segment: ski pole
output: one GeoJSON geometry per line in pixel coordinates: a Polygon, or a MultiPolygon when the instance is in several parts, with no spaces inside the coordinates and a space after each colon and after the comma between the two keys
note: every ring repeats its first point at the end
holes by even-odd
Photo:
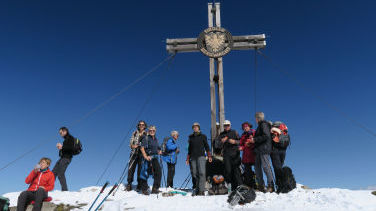
{"type": "Polygon", "coordinates": [[[190,172],[183,182],[179,189],[183,189],[182,188],[187,181],[191,175],[190,172]]]}
{"type": "Polygon", "coordinates": [[[117,187],[119,185],[116,183],[112,188],[105,198],[104,198],[94,211],[97,211],[102,205],[111,194],[117,187]]]}
{"type": "Polygon", "coordinates": [[[88,211],[90,211],[100,196],[104,191],[106,187],[109,183],[108,180],[103,186],[101,190],[94,201],[91,205],[88,211]]]}
{"type": "MultiPolygon", "coordinates": [[[[124,174],[124,171],[121,177],[118,182],[119,185],[118,186],[113,193],[113,195],[114,197],[119,188],[126,176],[126,171],[124,174]]],[[[128,166],[128,169],[133,167],[133,163],[134,164],[136,159],[134,159],[130,165],[129,165],[125,167],[127,169],[128,166]]],[[[129,162],[127,163],[129,164],[129,162]]]]}
{"type": "Polygon", "coordinates": [[[191,179],[191,174],[189,178],[189,179],[186,184],[184,188],[185,189],[186,189],[191,179]]]}
{"type": "Polygon", "coordinates": [[[137,153],[138,148],[134,150],[131,152],[131,155],[127,163],[127,164],[123,170],[123,171],[120,178],[119,179],[118,184],[120,184],[120,180],[121,181],[124,176],[125,178],[126,170],[130,168],[128,168],[129,166],[129,162],[130,164],[131,160],[134,160],[134,157],[137,153]]]}

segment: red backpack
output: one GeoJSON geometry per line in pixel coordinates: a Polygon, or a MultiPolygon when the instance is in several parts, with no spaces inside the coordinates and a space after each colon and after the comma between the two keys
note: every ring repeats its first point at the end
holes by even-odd
{"type": "Polygon", "coordinates": [[[288,128],[285,123],[280,122],[276,122],[272,124],[271,132],[273,141],[273,145],[279,148],[282,148],[286,149],[290,144],[290,137],[288,133],[288,128]]]}

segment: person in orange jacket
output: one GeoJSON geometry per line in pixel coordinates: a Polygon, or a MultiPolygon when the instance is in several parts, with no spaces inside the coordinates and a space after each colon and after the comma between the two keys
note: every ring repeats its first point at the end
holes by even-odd
{"type": "Polygon", "coordinates": [[[22,192],[18,198],[17,207],[17,211],[25,211],[28,205],[32,201],[36,202],[34,204],[33,211],[40,211],[42,207],[43,200],[48,197],[48,192],[54,190],[55,177],[53,173],[49,169],[51,162],[50,158],[41,158],[39,164],[34,167],[34,168],[25,180],[25,184],[29,184],[29,188],[25,191],[22,192]]]}

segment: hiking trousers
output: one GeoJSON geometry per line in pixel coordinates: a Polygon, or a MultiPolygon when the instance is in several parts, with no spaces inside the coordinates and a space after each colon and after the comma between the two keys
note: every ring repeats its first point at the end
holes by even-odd
{"type": "Polygon", "coordinates": [[[258,183],[258,186],[265,186],[264,180],[263,177],[263,172],[264,172],[267,178],[267,185],[273,187],[273,174],[272,172],[269,158],[270,156],[269,154],[265,154],[257,153],[255,159],[255,170],[258,183]]]}
{"type": "Polygon", "coordinates": [[[32,211],[41,211],[43,200],[48,197],[48,195],[46,191],[42,188],[40,188],[36,191],[23,191],[18,198],[17,207],[17,211],[25,211],[27,207],[30,203],[31,201],[35,201],[32,211]]]}
{"type": "Polygon", "coordinates": [[[169,187],[173,188],[173,181],[175,173],[175,164],[173,163],[167,163],[168,170],[167,179],[167,187],[169,187]]]}
{"type": "Polygon", "coordinates": [[[199,192],[203,192],[205,191],[206,175],[206,158],[203,156],[199,156],[201,157],[193,158],[191,159],[192,177],[193,178],[192,181],[194,180],[196,183],[196,190],[199,192]]]}
{"type": "Polygon", "coordinates": [[[190,170],[192,181],[192,190],[195,190],[196,188],[196,180],[193,174],[191,160],[189,160],[189,164],[190,170]]]}
{"type": "Polygon", "coordinates": [[[243,182],[242,182],[240,170],[240,164],[241,162],[240,155],[241,154],[237,153],[234,155],[230,155],[224,154],[223,158],[224,164],[225,175],[224,176],[226,183],[231,183],[231,189],[234,190],[240,185],[242,185],[243,182]]]}
{"type": "Polygon", "coordinates": [[[244,184],[254,189],[255,187],[256,189],[255,178],[255,174],[253,170],[252,169],[253,164],[251,163],[243,163],[244,167],[244,184]]]}
{"type": "Polygon", "coordinates": [[[281,185],[280,183],[283,178],[282,179],[283,175],[282,168],[283,167],[286,155],[286,150],[282,149],[280,149],[275,148],[272,152],[270,157],[271,157],[273,167],[276,179],[276,184],[279,189],[281,185]]]}
{"type": "MultiPolygon", "coordinates": [[[[154,190],[158,190],[160,188],[161,178],[161,168],[157,156],[156,158],[152,158],[151,162],[150,160],[150,166],[148,163],[148,168],[151,168],[152,175],[154,180],[152,189],[154,190]]],[[[144,179],[140,178],[141,188],[142,190],[146,190],[149,188],[147,182],[149,175],[146,175],[148,176],[144,179]]],[[[144,162],[148,162],[149,163],[148,161],[144,160],[144,162]]],[[[148,170],[149,172],[149,169],[148,170]]]]}
{"type": "Polygon", "coordinates": [[[127,179],[128,185],[131,185],[133,181],[134,177],[134,174],[137,166],[137,180],[138,186],[140,183],[140,176],[142,161],[141,152],[140,154],[137,150],[135,153],[136,154],[131,154],[130,161],[129,159],[128,175],[127,179]]]}
{"type": "Polygon", "coordinates": [[[58,178],[61,186],[61,190],[64,191],[68,191],[68,187],[67,186],[65,174],[66,170],[68,167],[71,161],[71,158],[66,158],[62,157],[64,158],[60,158],[55,165],[52,171],[54,174],[56,179],[57,178],[58,178]]]}

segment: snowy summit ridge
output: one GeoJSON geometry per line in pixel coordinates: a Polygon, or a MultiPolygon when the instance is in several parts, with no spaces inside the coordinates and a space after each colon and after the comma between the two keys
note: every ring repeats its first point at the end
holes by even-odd
{"type": "MultiPolygon", "coordinates": [[[[233,210],[247,210],[270,211],[274,210],[289,211],[299,210],[310,211],[340,211],[338,210],[349,211],[361,210],[368,211],[376,211],[376,196],[371,194],[371,191],[365,190],[353,190],[333,188],[309,189],[303,189],[301,184],[297,184],[297,188],[287,194],[265,193],[257,192],[256,200],[249,204],[242,206],[238,205],[234,207],[230,207],[227,202],[227,195],[211,196],[200,196],[192,197],[189,192],[187,196],[177,195],[170,197],[164,197],[160,194],[147,196],[138,193],[134,191],[128,192],[122,191],[125,187],[121,187],[115,196],[110,196],[103,206],[102,210],[109,211],[128,210],[169,211],[173,211],[177,210],[182,211],[200,210],[205,211],[233,210]]],[[[75,206],[84,204],[88,205],[76,210],[87,210],[102,187],[86,187],[77,192],[67,192],[55,191],[48,193],[53,199],[52,203],[57,204],[62,204],[75,206]]],[[[14,192],[3,195],[10,198],[11,207],[16,206],[18,196],[21,192],[14,192]]],[[[111,188],[109,186],[101,197],[102,199],[111,188]]],[[[160,190],[165,191],[162,187],[160,190]]]]}

